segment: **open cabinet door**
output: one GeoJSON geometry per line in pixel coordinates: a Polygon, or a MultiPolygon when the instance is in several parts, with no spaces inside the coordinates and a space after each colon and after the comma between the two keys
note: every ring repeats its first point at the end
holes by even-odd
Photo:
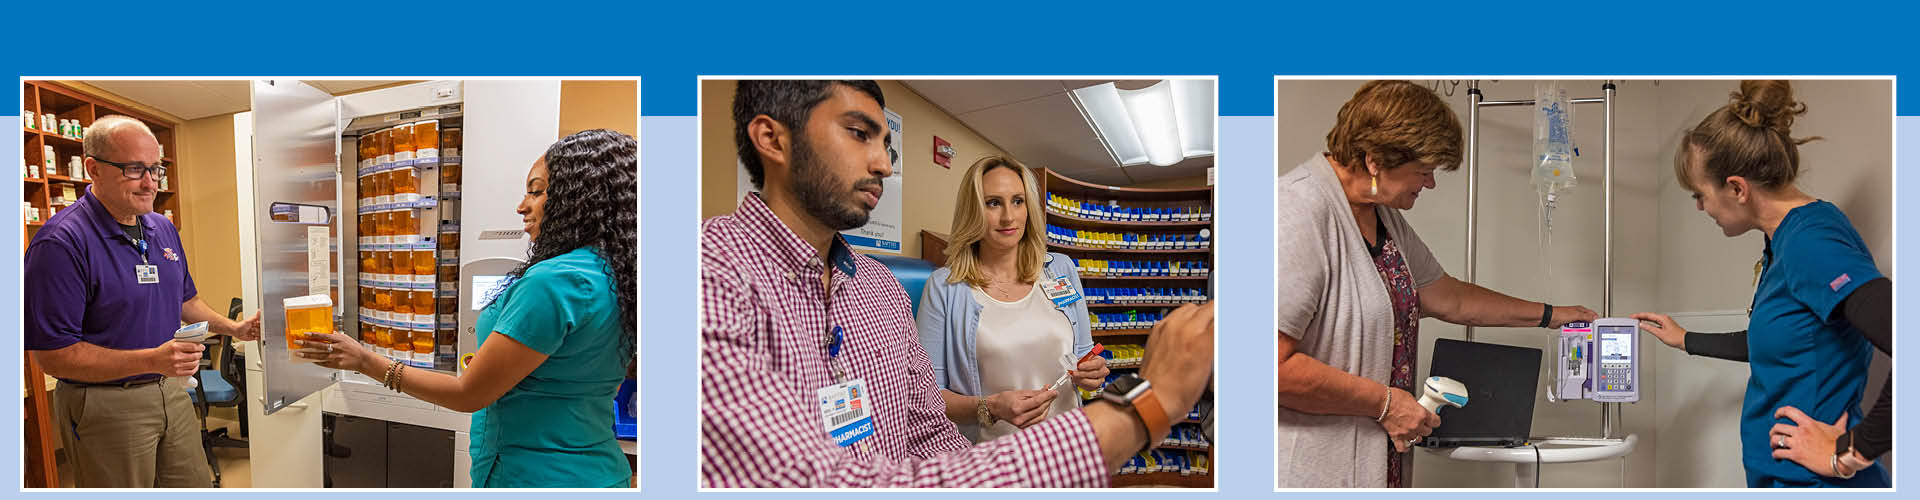
{"type": "Polygon", "coordinates": [[[334,383],[338,372],[311,363],[292,361],[286,335],[288,318],[282,300],[307,295],[326,294],[333,298],[333,331],[339,331],[341,306],[334,276],[339,268],[338,111],[336,98],[324,91],[295,80],[254,80],[251,86],[253,137],[253,175],[255,247],[262,316],[260,349],[265,390],[261,400],[265,413],[271,415],[334,383]]]}

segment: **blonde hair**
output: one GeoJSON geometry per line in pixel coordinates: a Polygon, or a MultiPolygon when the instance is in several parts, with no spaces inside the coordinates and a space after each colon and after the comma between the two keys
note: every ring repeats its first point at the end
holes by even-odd
{"type": "Polygon", "coordinates": [[[949,243],[945,251],[950,272],[948,283],[965,282],[976,287],[986,287],[990,283],[978,265],[978,245],[990,230],[985,213],[983,187],[983,180],[986,173],[999,168],[1013,169],[1021,177],[1024,187],[1027,216],[1027,223],[1017,247],[1016,268],[1021,279],[1038,279],[1045,261],[1044,200],[1038,191],[1038,183],[1032,171],[1014,159],[1000,156],[988,156],[975,162],[963,176],[956,202],[949,243]]]}
{"type": "Polygon", "coordinates": [[[1741,176],[1760,188],[1770,189],[1793,184],[1800,172],[1798,146],[1821,137],[1796,138],[1791,136],[1791,128],[1796,118],[1806,112],[1806,104],[1795,100],[1790,83],[1778,80],[1741,81],[1738,91],[1731,93],[1729,103],[1711,113],[1694,127],[1684,132],[1675,159],[1675,173],[1682,187],[1697,192],[1700,186],[1695,186],[1689,178],[1688,166],[1696,149],[1701,152],[1704,188],[1721,186],[1728,177],[1741,176]]]}

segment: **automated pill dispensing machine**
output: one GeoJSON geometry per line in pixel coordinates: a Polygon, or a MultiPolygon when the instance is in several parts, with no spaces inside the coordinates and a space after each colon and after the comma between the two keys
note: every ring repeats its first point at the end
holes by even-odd
{"type": "MultiPolygon", "coordinates": [[[[290,297],[327,293],[333,299],[337,329],[378,353],[418,368],[457,375],[477,346],[472,329],[481,296],[525,258],[528,243],[514,204],[521,199],[526,171],[558,137],[559,81],[432,81],[339,96],[294,80],[261,80],[252,82],[255,232],[259,241],[257,261],[263,332],[282,332],[286,319],[277,306],[290,297]]],[[[468,414],[445,409],[382,387],[376,379],[293,360],[284,336],[262,335],[257,410],[266,429],[294,445],[272,450],[253,447],[254,470],[296,475],[289,485],[351,487],[468,487],[468,414]]]]}

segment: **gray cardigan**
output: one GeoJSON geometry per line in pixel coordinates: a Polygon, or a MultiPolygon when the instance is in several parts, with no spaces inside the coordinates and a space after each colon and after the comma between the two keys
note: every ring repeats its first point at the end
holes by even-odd
{"type": "MultiPolygon", "coordinates": [[[[982,392],[976,353],[976,332],[982,306],[974,300],[967,282],[949,283],[950,268],[943,267],[934,271],[927,279],[916,321],[919,339],[931,362],[935,379],[941,388],[963,395],[980,397],[982,392]]],[[[1071,323],[1074,334],[1073,350],[1076,356],[1082,356],[1092,348],[1090,321],[1085,297],[1063,308],[1057,307],[1071,323]]],[[[1046,259],[1047,280],[1064,275],[1077,290],[1085,292],[1073,260],[1064,254],[1048,253],[1046,259]]]]}
{"type": "MultiPolygon", "coordinates": [[[[1277,323],[1279,331],[1296,339],[1298,351],[1341,371],[1385,384],[1391,371],[1394,328],[1392,303],[1330,164],[1319,153],[1278,178],[1277,247],[1277,323]]],[[[1306,414],[1282,406],[1278,408],[1277,480],[1281,488],[1386,487],[1388,437],[1372,417],[1306,414]]],[[[1444,277],[1444,270],[1397,210],[1379,208],[1380,221],[1401,250],[1418,288],[1444,277]]]]}

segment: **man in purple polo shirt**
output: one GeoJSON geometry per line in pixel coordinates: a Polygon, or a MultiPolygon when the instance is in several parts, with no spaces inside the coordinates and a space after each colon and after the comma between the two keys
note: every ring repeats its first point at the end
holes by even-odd
{"type": "Polygon", "coordinates": [[[191,376],[197,369],[203,345],[170,340],[181,323],[208,322],[211,331],[247,341],[259,338],[259,314],[244,321],[227,320],[198,297],[175,226],[165,217],[152,213],[159,178],[166,174],[159,145],[150,130],[139,120],[111,114],[97,120],[85,130],[84,165],[94,182],[85,196],[50,219],[31,242],[25,256],[25,347],[46,373],[61,380],[54,393],[55,421],[72,462],[77,487],[211,487],[211,473],[200,442],[198,416],[183,385],[164,378],[191,376]]]}

